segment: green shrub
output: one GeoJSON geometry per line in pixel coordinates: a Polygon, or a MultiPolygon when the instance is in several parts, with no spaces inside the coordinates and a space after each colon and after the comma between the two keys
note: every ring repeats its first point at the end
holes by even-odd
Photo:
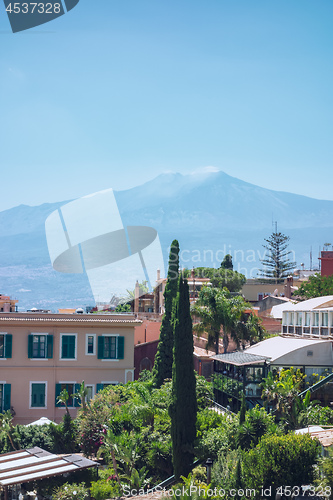
{"type": "Polygon", "coordinates": [[[116,478],[113,469],[107,469],[99,472],[100,479],[96,481],[92,481],[90,491],[92,497],[96,500],[105,500],[118,497],[120,496],[120,488],[117,482],[116,483],[116,478]]]}
{"type": "Polygon", "coordinates": [[[89,490],[85,487],[84,483],[77,484],[73,484],[65,483],[65,484],[53,490],[52,499],[55,500],[85,500],[89,498],[89,490]]]}
{"type": "Polygon", "coordinates": [[[19,437],[20,445],[21,449],[31,448],[36,446],[50,452],[54,452],[54,441],[49,425],[45,424],[41,426],[33,425],[28,427],[21,425],[16,426],[19,437]]]}

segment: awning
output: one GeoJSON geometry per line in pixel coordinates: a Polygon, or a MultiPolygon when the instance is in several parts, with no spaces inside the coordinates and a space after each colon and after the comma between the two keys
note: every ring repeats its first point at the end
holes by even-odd
{"type": "Polygon", "coordinates": [[[0,455],[0,486],[9,486],[29,482],[76,471],[91,467],[97,466],[98,464],[79,455],[58,456],[36,447],[28,449],[20,450],[0,455]]]}
{"type": "Polygon", "coordinates": [[[211,357],[213,358],[211,359],[226,363],[238,366],[251,365],[256,364],[260,364],[270,360],[271,358],[264,356],[249,353],[241,351],[231,353],[219,354],[211,357]]]}

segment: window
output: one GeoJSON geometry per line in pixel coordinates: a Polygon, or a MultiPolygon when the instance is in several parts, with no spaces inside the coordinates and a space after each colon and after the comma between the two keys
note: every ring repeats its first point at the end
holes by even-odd
{"type": "Polygon", "coordinates": [[[40,359],[53,359],[53,335],[41,334],[31,334],[28,338],[28,355],[29,359],[37,358],[40,359]]]}
{"type": "Polygon", "coordinates": [[[319,326],[319,314],[320,313],[317,312],[313,313],[313,326],[317,326],[315,327],[319,326]]]}
{"type": "Polygon", "coordinates": [[[11,384],[8,384],[4,382],[0,382],[0,413],[1,413],[10,409],[11,407],[11,384]]]}
{"type": "Polygon", "coordinates": [[[80,387],[80,384],[76,384],[75,382],[63,382],[56,384],[55,397],[55,406],[57,407],[61,407],[65,408],[64,404],[58,402],[58,397],[63,390],[66,389],[68,393],[69,397],[67,404],[68,407],[76,407],[80,406],[79,403],[78,399],[73,397],[73,393],[74,394],[79,391],[80,387]]]}
{"type": "Polygon", "coordinates": [[[61,355],[61,359],[76,359],[76,334],[61,334],[61,350],[60,348],[61,355]]]}
{"type": "Polygon", "coordinates": [[[10,334],[4,333],[0,333],[0,358],[11,358],[12,356],[12,335],[10,334]]]}
{"type": "Polygon", "coordinates": [[[306,312],[305,315],[305,326],[310,326],[310,312],[306,312]]]}
{"type": "Polygon", "coordinates": [[[95,355],[96,353],[96,334],[87,334],[86,337],[86,355],[95,355]]]}
{"type": "Polygon", "coordinates": [[[98,359],[124,359],[124,337],[116,335],[109,336],[105,335],[106,336],[98,336],[98,359]]]}
{"type": "Polygon", "coordinates": [[[293,312],[289,312],[288,316],[289,318],[289,325],[291,325],[291,327],[294,323],[294,314],[293,312]]]}
{"type": "Polygon", "coordinates": [[[302,324],[302,314],[301,312],[297,312],[296,315],[296,324],[297,326],[301,326],[302,324]]]}
{"type": "Polygon", "coordinates": [[[88,402],[93,398],[94,394],[94,386],[92,385],[86,385],[85,388],[86,386],[87,393],[86,398],[86,402],[88,402]]]}
{"type": "Polygon", "coordinates": [[[46,408],[46,382],[31,382],[30,385],[30,392],[31,396],[30,401],[30,407],[33,408],[46,408]]]}
{"type": "Polygon", "coordinates": [[[327,327],[328,327],[328,312],[323,312],[322,315],[322,326],[327,327]]]}

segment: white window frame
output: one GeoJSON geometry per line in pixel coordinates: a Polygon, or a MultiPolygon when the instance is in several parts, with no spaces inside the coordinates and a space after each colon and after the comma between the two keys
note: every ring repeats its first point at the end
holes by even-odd
{"type": "Polygon", "coordinates": [[[310,327],[311,325],[311,313],[310,311],[306,311],[304,314],[304,326],[306,327],[310,327]],[[306,320],[308,319],[309,321],[306,320]]]}
{"type": "Polygon", "coordinates": [[[321,326],[324,327],[328,327],[329,325],[329,318],[328,311],[325,311],[321,312],[321,326]],[[324,319],[325,315],[327,319],[327,324],[324,324],[324,319]]]}
{"type": "MultiPolygon", "coordinates": [[[[34,361],[47,361],[52,358],[48,358],[46,355],[46,357],[42,358],[34,358],[36,357],[28,358],[34,361]]],[[[42,335],[47,336],[49,335],[49,333],[41,332],[30,332],[29,335],[33,335],[38,336],[42,335]]],[[[48,347],[47,348],[47,343],[46,341],[45,352],[47,356],[48,347]]]]}
{"type": "Polygon", "coordinates": [[[29,409],[35,410],[35,409],[39,410],[40,409],[47,409],[47,395],[48,391],[47,390],[48,382],[46,381],[30,381],[29,384],[29,409]],[[44,384],[45,386],[45,406],[40,407],[38,406],[33,406],[31,405],[32,391],[32,384],[44,384]]]}
{"type": "Polygon", "coordinates": [[[68,332],[70,333],[63,332],[61,334],[60,332],[59,351],[59,360],[62,361],[77,361],[77,338],[78,334],[76,333],[68,332]],[[62,358],[62,337],[64,336],[75,336],[75,357],[73,358],[62,358]]]}
{"type": "Polygon", "coordinates": [[[85,350],[85,354],[88,356],[96,356],[96,333],[90,334],[92,333],[88,333],[89,334],[86,334],[85,350]],[[88,353],[88,339],[89,337],[93,337],[94,341],[93,349],[93,353],[88,353]]]}
{"type": "Polygon", "coordinates": [[[95,396],[96,392],[95,388],[95,384],[85,384],[85,386],[86,388],[91,387],[92,389],[92,394],[91,399],[95,396]]]}
{"type": "Polygon", "coordinates": [[[313,322],[312,326],[315,327],[319,327],[320,325],[320,315],[318,311],[312,313],[313,321],[313,322]],[[317,318],[317,322],[316,320],[317,318]]]}

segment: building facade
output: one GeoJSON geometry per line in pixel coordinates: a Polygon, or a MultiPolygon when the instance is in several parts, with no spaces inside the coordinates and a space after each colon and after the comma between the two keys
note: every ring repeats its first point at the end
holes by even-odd
{"type": "Polygon", "coordinates": [[[256,344],[242,351],[216,355],[214,357],[214,394],[216,402],[224,406],[229,405],[233,411],[239,411],[242,396],[244,393],[249,409],[257,404],[262,405],[261,395],[262,391],[261,384],[270,370],[275,375],[281,368],[288,369],[300,369],[306,377],[305,386],[310,386],[318,382],[319,377],[325,377],[333,371],[333,346],[330,340],[278,336],[270,338],[256,344]]]}
{"type": "Polygon", "coordinates": [[[326,338],[333,337],[333,296],[325,296],[323,297],[317,297],[292,305],[288,304],[288,309],[284,310],[282,314],[282,333],[285,334],[307,337],[326,338]]]}
{"type": "Polygon", "coordinates": [[[88,390],[88,398],[92,397],[106,385],[129,382],[134,379],[134,328],[142,323],[131,315],[59,314],[15,313],[0,314],[0,411],[12,410],[15,424],[25,424],[44,416],[56,422],[61,420],[65,410],[56,400],[62,390],[66,389],[70,397],[68,403],[71,415],[74,417],[80,402],[74,396],[83,380],[88,390]]]}

